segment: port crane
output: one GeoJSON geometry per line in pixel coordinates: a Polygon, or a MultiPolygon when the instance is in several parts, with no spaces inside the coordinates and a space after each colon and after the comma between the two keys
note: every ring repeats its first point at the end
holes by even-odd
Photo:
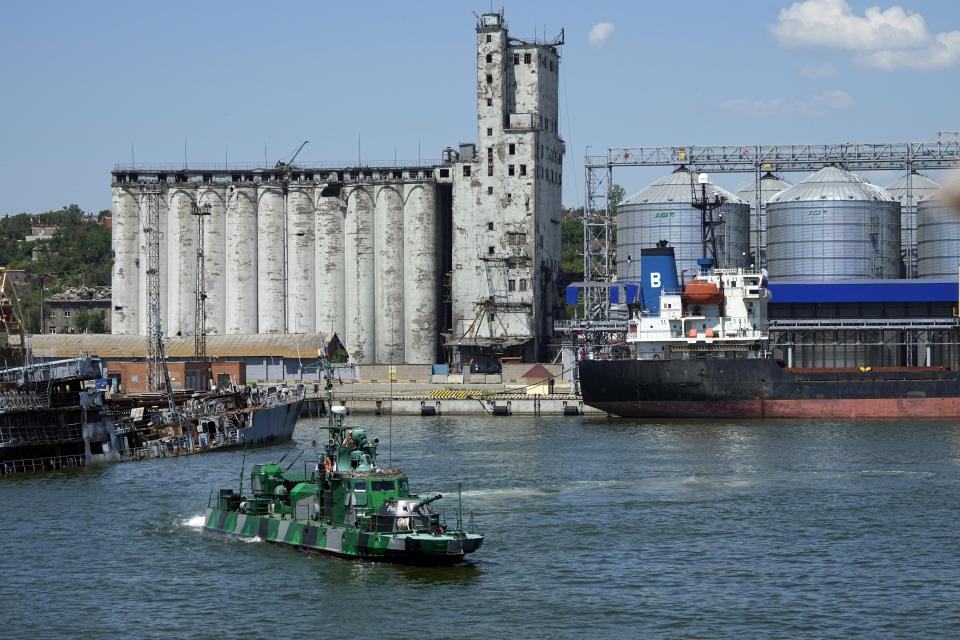
{"type": "Polygon", "coordinates": [[[289,160],[282,159],[277,161],[275,165],[275,169],[286,169],[291,167],[302,150],[310,141],[306,140],[298,146],[292,153],[287,156],[289,160]]]}

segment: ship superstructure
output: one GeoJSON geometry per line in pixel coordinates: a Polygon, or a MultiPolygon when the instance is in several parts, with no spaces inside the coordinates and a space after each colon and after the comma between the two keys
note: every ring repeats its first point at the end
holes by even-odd
{"type": "Polygon", "coordinates": [[[632,305],[632,313],[627,325],[626,341],[636,359],[647,360],[711,357],[764,357],[767,353],[767,306],[770,296],[763,273],[741,269],[710,269],[708,260],[703,260],[699,271],[688,278],[685,272],[678,277],[673,248],[662,243],[658,247],[643,249],[641,253],[642,271],[638,303],[632,305]]]}

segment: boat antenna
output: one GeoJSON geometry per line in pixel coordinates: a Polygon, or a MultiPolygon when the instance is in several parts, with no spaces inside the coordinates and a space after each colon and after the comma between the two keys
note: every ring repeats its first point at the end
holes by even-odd
{"type": "Polygon", "coordinates": [[[457,523],[457,527],[458,531],[462,531],[463,527],[462,514],[462,481],[458,481],[458,504],[457,523]]]}
{"type": "MultiPolygon", "coordinates": [[[[300,458],[303,454],[303,450],[300,450],[298,454],[292,461],[284,470],[285,473],[289,471],[292,467],[300,458]]],[[[306,475],[306,468],[305,470],[305,477],[306,475]]],[[[306,465],[306,460],[304,464],[306,465]]]]}
{"type": "Polygon", "coordinates": [[[243,453],[241,469],[240,478],[239,494],[242,495],[243,491],[242,489],[245,470],[246,443],[246,441],[244,441],[243,453]]]}

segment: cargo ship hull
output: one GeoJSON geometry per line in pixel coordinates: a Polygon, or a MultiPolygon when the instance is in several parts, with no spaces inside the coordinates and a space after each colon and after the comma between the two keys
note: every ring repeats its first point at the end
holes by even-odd
{"type": "Polygon", "coordinates": [[[931,368],[875,369],[786,369],[771,359],[715,359],[700,360],[640,360],[584,361],[579,364],[580,385],[585,404],[617,416],[671,418],[903,418],[960,418],[960,372],[931,368]]]}

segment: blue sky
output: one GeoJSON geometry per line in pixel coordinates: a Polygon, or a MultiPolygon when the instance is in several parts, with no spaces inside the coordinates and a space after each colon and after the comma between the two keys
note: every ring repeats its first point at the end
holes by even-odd
{"type": "MultiPolygon", "coordinates": [[[[138,162],[181,162],[186,141],[189,162],[255,161],[279,159],[305,139],[311,140],[300,161],[348,161],[356,158],[358,135],[363,160],[385,160],[439,157],[442,147],[475,139],[473,11],[489,9],[489,3],[438,2],[303,3],[203,2],[33,2],[7,3],[0,26],[0,213],[47,210],[73,202],[90,211],[110,206],[109,172],[115,162],[129,161],[132,145],[138,162]]],[[[518,37],[552,36],[565,27],[560,99],[562,134],[567,142],[564,203],[579,204],[583,196],[582,157],[587,144],[596,152],[612,145],[878,142],[929,139],[939,130],[960,130],[960,3],[928,0],[834,0],[726,2],[692,0],[687,2],[507,2],[504,7],[511,32],[518,37]]],[[[623,170],[614,177],[632,193],[663,171],[623,170]]],[[[727,186],[735,186],[743,177],[719,178],[727,186]]]]}

